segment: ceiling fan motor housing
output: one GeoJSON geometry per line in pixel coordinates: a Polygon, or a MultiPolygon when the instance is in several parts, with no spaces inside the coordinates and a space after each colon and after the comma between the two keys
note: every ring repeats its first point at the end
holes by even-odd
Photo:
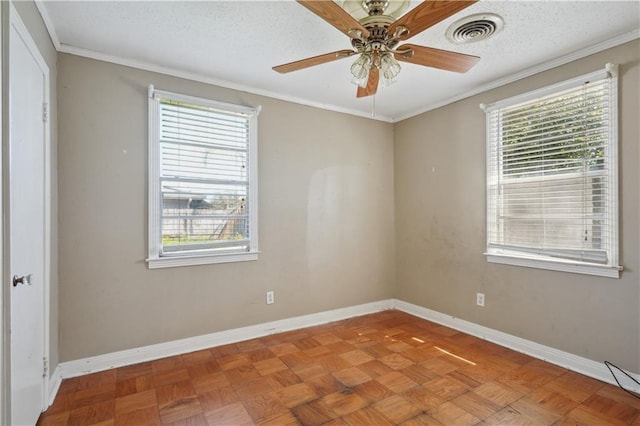
{"type": "Polygon", "coordinates": [[[399,41],[392,35],[389,35],[387,30],[389,26],[394,20],[392,17],[384,15],[379,15],[377,16],[371,16],[361,19],[360,23],[369,31],[370,35],[366,39],[360,38],[352,38],[351,41],[353,48],[360,53],[368,52],[391,51],[396,47],[399,41]]]}

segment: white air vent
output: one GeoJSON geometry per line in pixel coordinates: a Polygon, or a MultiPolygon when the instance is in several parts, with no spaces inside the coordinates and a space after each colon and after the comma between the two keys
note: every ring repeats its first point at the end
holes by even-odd
{"type": "Polygon", "coordinates": [[[504,22],[502,18],[495,14],[485,13],[487,14],[477,14],[466,17],[459,20],[450,25],[446,32],[446,37],[452,42],[456,44],[463,44],[485,40],[501,30],[504,26],[504,22]]]}

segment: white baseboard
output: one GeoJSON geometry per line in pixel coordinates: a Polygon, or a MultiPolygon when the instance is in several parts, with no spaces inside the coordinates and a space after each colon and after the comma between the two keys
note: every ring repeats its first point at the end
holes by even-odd
{"type": "Polygon", "coordinates": [[[311,314],[275,321],[194,337],[96,356],[62,363],[58,365],[59,376],[64,379],[97,372],[109,369],[187,353],[217,346],[238,342],[268,335],[322,324],[390,309],[392,309],[392,299],[386,300],[311,314]]]}
{"type": "MultiPolygon", "coordinates": [[[[396,309],[407,313],[466,333],[585,375],[612,384],[617,384],[604,364],[473,323],[397,299],[389,299],[380,301],[255,325],[189,338],[65,362],[58,365],[49,381],[49,398],[52,403],[60,384],[61,380],[110,369],[182,354],[204,349],[312,326],[391,309],[396,309]]],[[[619,373],[618,377],[625,388],[640,393],[640,386],[619,373]]],[[[640,382],[640,375],[633,373],[633,377],[640,382]]]]}
{"type": "MultiPolygon", "coordinates": [[[[393,298],[392,307],[407,313],[466,333],[548,362],[605,382],[617,385],[610,372],[603,362],[598,362],[505,333],[419,306],[393,298]]],[[[640,386],[620,373],[617,377],[621,384],[627,389],[640,394],[640,386]]],[[[640,382],[640,375],[631,373],[631,376],[640,382]]]]}
{"type": "Polygon", "coordinates": [[[53,404],[54,401],[60,387],[62,381],[62,377],[60,371],[60,364],[55,369],[51,375],[48,380],[48,385],[46,402],[46,406],[48,407],[53,404]]]}

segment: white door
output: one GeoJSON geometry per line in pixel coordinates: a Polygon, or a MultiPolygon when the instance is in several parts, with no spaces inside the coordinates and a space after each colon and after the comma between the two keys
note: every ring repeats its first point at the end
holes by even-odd
{"type": "Polygon", "coordinates": [[[45,286],[47,282],[45,262],[45,248],[47,227],[45,210],[46,196],[46,131],[43,112],[48,76],[48,70],[42,68],[42,58],[33,49],[35,45],[12,9],[10,37],[9,104],[9,154],[10,196],[9,200],[10,220],[9,243],[11,284],[10,297],[10,341],[11,419],[13,425],[34,425],[44,407],[45,313],[45,286]]]}

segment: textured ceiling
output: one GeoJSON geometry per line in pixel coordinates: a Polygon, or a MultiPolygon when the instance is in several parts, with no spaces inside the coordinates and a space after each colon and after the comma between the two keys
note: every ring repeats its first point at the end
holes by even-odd
{"type": "MultiPolygon", "coordinates": [[[[176,1],[39,1],[38,6],[60,51],[73,53],[153,69],[163,68],[176,75],[190,75],[194,78],[248,91],[389,121],[396,121],[525,74],[527,70],[543,68],[583,54],[598,45],[606,46],[639,37],[640,31],[640,1],[488,1],[484,0],[475,4],[410,39],[411,43],[480,56],[480,62],[465,75],[404,63],[396,83],[388,87],[381,87],[375,97],[356,99],[356,87],[351,82],[349,69],[354,57],[283,75],[273,72],[271,66],[351,47],[347,37],[294,1],[214,1],[198,2],[176,1]],[[472,14],[489,12],[501,15],[505,22],[504,29],[489,39],[465,45],[454,45],[445,38],[446,28],[458,19],[472,14]]],[[[420,2],[411,2],[411,8],[420,2]]]]}

